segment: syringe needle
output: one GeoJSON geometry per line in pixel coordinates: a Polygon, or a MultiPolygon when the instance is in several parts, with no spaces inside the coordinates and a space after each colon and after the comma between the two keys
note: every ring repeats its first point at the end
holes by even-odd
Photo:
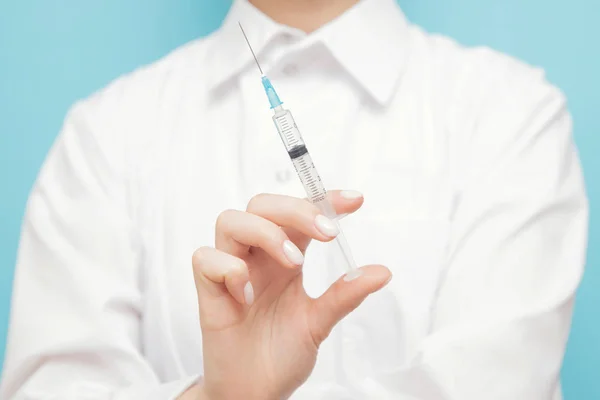
{"type": "Polygon", "coordinates": [[[251,45],[250,44],[246,34],[240,22],[238,20],[238,24],[241,30],[249,48],[254,58],[257,65],[262,76],[264,76],[264,74],[261,67],[253,50],[251,45]]]}

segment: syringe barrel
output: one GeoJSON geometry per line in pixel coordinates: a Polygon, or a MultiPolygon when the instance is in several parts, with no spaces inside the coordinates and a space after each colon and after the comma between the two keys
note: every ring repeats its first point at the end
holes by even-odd
{"type": "Polygon", "coordinates": [[[327,217],[331,218],[335,217],[335,211],[322,202],[328,203],[326,199],[326,190],[316,169],[299,131],[289,110],[275,109],[275,114],[273,120],[276,126],[281,139],[303,185],[309,200],[320,208],[327,217]]]}
{"type": "Polygon", "coordinates": [[[275,113],[272,117],[278,132],[285,147],[288,152],[299,146],[306,146],[297,127],[294,119],[290,111],[280,106],[274,109],[275,113]]]}
{"type": "Polygon", "coordinates": [[[335,211],[331,206],[326,198],[327,192],[315,167],[311,157],[307,151],[305,146],[301,145],[300,147],[295,147],[288,152],[301,182],[304,187],[308,199],[319,208],[329,218],[335,218],[335,211]]]}
{"type": "Polygon", "coordinates": [[[275,113],[273,119],[281,139],[290,157],[308,197],[309,201],[318,207],[321,212],[327,217],[335,221],[340,231],[339,235],[335,240],[344,256],[345,262],[348,270],[352,271],[351,279],[361,274],[356,269],[356,264],[352,256],[350,248],[336,218],[337,216],[335,210],[327,197],[327,192],[323,184],[290,111],[279,106],[274,108],[275,113]]]}

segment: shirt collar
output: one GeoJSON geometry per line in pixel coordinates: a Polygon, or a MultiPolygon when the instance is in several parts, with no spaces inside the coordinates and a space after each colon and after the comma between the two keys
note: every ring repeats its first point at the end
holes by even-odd
{"type": "Polygon", "coordinates": [[[395,0],[362,0],[339,17],[312,33],[307,35],[300,31],[277,23],[261,12],[246,0],[235,0],[220,29],[214,34],[207,65],[211,87],[215,88],[236,75],[254,61],[238,26],[240,21],[260,62],[262,52],[272,39],[282,34],[300,37],[311,43],[318,41],[322,42],[339,62],[366,91],[382,104],[388,103],[394,92],[408,57],[408,23],[395,0]]]}

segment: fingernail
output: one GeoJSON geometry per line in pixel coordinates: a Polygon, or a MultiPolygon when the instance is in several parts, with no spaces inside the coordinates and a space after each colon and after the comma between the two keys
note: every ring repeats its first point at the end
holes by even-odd
{"type": "Polygon", "coordinates": [[[340,195],[344,198],[350,200],[355,200],[363,197],[363,195],[361,192],[353,190],[344,190],[340,192],[340,195]]]}
{"type": "Polygon", "coordinates": [[[247,305],[252,305],[254,301],[254,292],[253,287],[250,281],[248,281],[244,287],[244,298],[247,305]]]}
{"type": "Polygon", "coordinates": [[[323,215],[319,214],[315,219],[315,225],[320,232],[325,235],[329,237],[336,237],[339,233],[339,229],[336,223],[332,221],[323,215]]]}
{"type": "Polygon", "coordinates": [[[383,286],[385,286],[392,280],[393,276],[394,275],[390,275],[388,279],[386,281],[383,286]]]}
{"type": "Polygon", "coordinates": [[[304,261],[304,257],[302,253],[295,244],[288,240],[283,242],[283,250],[285,254],[289,261],[295,265],[302,265],[304,261]]]}

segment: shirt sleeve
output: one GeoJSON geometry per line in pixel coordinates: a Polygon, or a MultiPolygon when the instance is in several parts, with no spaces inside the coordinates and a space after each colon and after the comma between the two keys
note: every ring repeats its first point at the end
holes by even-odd
{"type": "Polygon", "coordinates": [[[569,332],[575,294],[583,274],[587,241],[588,205],[578,156],[572,140],[571,118],[562,94],[535,74],[500,81],[505,86],[490,91],[472,125],[474,129],[461,143],[461,179],[453,215],[446,273],[440,286],[434,311],[432,329],[412,367],[396,381],[398,391],[418,400],[560,400],[560,371],[569,332]]]}
{"type": "Polygon", "coordinates": [[[199,378],[185,377],[173,382],[162,382],[141,353],[140,326],[143,299],[136,242],[127,193],[128,154],[115,119],[102,110],[116,101],[117,93],[113,90],[74,107],[67,117],[62,132],[49,154],[28,201],[15,274],[7,351],[0,394],[1,399],[68,399],[175,399],[199,378]]]}

